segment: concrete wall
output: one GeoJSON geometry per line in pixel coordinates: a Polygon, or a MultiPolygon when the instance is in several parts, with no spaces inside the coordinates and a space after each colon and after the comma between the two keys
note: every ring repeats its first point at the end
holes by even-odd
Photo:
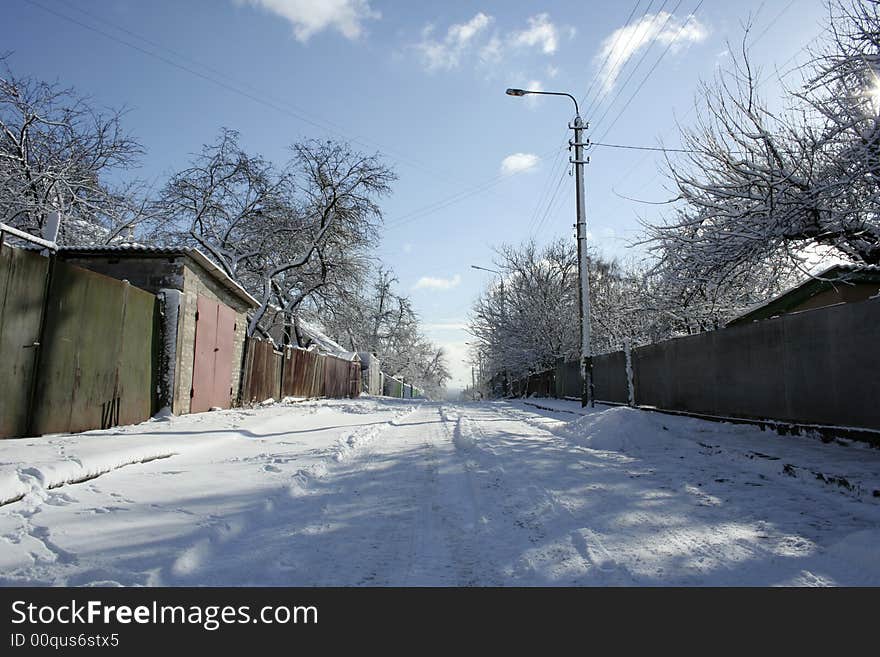
{"type": "Polygon", "coordinates": [[[246,305],[200,266],[188,259],[183,266],[183,285],[178,320],[178,334],[177,355],[173,410],[177,414],[190,413],[190,391],[192,387],[195,343],[197,301],[199,296],[204,296],[232,308],[235,312],[235,327],[233,343],[233,361],[231,387],[234,392],[233,405],[238,403],[237,399],[242,367],[242,358],[247,326],[246,305]]]}
{"type": "Polygon", "coordinates": [[[197,299],[200,294],[234,309],[236,315],[233,348],[232,379],[230,383],[233,391],[233,406],[238,403],[244,344],[247,327],[247,304],[193,259],[183,255],[172,256],[131,252],[119,254],[73,255],[61,253],[66,262],[118,279],[129,280],[133,285],[158,295],[163,289],[175,289],[181,291],[177,322],[177,342],[172,399],[172,409],[175,414],[190,413],[190,394],[193,374],[197,299]]]}
{"type": "MultiPolygon", "coordinates": [[[[880,430],[880,406],[877,402],[877,391],[880,387],[880,298],[811,310],[696,335],[683,337],[634,349],[632,353],[636,404],[664,409],[727,417],[880,430]]],[[[619,369],[619,364],[595,364],[594,370],[619,369]]],[[[597,388],[597,400],[622,401],[613,395],[600,395],[597,388]]]]}
{"type": "MultiPolygon", "coordinates": [[[[880,387],[880,298],[829,306],[665,341],[631,350],[635,405],[711,416],[880,431],[880,406],[877,391],[880,387]]],[[[594,392],[597,401],[629,403],[625,353],[621,351],[593,358],[594,392]]],[[[551,370],[513,382],[514,395],[535,392],[545,376],[556,373],[556,396],[580,396],[578,362],[568,361],[551,370]],[[577,387],[570,380],[577,376],[577,387]]]]}
{"type": "Polygon", "coordinates": [[[625,354],[621,351],[610,353],[593,357],[593,386],[595,398],[620,403],[628,403],[628,388],[626,374],[625,354]]]}
{"type": "Polygon", "coordinates": [[[66,262],[119,280],[127,280],[134,286],[157,295],[163,288],[183,290],[185,256],[161,256],[126,252],[119,255],[102,254],[93,256],[66,254],[62,251],[58,257],[66,262]]]}

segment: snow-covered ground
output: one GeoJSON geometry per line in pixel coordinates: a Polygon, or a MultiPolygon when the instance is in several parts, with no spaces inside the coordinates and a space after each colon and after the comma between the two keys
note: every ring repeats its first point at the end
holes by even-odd
{"type": "Polygon", "coordinates": [[[0,441],[0,570],[0,585],[105,585],[880,585],[880,451],[860,444],[826,443],[807,437],[783,437],[748,426],[721,424],[605,405],[582,411],[577,403],[545,400],[454,404],[364,397],[357,400],[315,401],[200,414],[76,435],[0,441]]]}

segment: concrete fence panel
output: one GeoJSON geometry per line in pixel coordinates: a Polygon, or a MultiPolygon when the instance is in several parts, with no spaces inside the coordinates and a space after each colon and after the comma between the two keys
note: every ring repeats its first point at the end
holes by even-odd
{"type": "Polygon", "coordinates": [[[876,391],[880,385],[880,298],[811,310],[696,335],[673,339],[633,350],[636,404],[672,410],[727,417],[880,430],[880,406],[876,402],[876,391]]]}
{"type": "MultiPolygon", "coordinates": [[[[625,355],[623,351],[619,351],[593,357],[593,383],[595,399],[600,400],[626,404],[628,400],[628,387],[626,375],[626,368],[625,355]]],[[[578,381],[580,381],[579,370],[578,372],[578,381]]],[[[576,395],[580,397],[580,390],[576,395]]],[[[576,361],[574,365],[580,365],[576,361]]]]}

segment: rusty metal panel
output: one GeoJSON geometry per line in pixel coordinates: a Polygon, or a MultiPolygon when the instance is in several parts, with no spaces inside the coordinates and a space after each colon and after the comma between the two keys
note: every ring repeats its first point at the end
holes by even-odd
{"type": "Polygon", "coordinates": [[[26,434],[28,405],[32,388],[42,311],[45,300],[49,260],[35,252],[3,246],[0,250],[0,438],[26,434]]]}
{"type": "Polygon", "coordinates": [[[155,297],[128,284],[61,262],[55,262],[46,307],[45,331],[39,355],[38,376],[29,433],[37,435],[47,433],[80,431],[147,419],[153,410],[155,399],[157,310],[155,297]]]}
{"type": "Polygon", "coordinates": [[[160,328],[159,303],[155,295],[132,286],[127,286],[125,293],[125,309],[120,350],[117,365],[117,381],[118,385],[116,417],[116,424],[132,424],[146,420],[158,410],[158,397],[157,388],[159,376],[160,328]]]}

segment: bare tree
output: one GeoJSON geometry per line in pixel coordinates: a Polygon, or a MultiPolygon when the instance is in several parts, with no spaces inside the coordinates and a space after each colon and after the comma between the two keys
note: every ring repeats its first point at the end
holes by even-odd
{"type": "MultiPolygon", "coordinates": [[[[473,304],[468,330],[479,340],[472,350],[481,357],[484,376],[491,378],[506,374],[514,378],[553,367],[558,359],[575,360],[580,355],[577,252],[574,240],[559,239],[540,248],[533,242],[497,248],[495,263],[503,275],[504,288],[493,282],[473,304]]],[[[591,309],[591,348],[594,353],[605,353],[621,349],[625,343],[644,344],[668,337],[674,330],[669,318],[655,307],[654,283],[643,270],[591,251],[589,262],[589,274],[591,309]]]]}
{"type": "Polygon", "coordinates": [[[807,79],[804,91],[797,94],[798,98],[817,113],[822,121],[821,142],[827,155],[824,165],[829,189],[822,200],[829,213],[838,218],[836,222],[847,228],[845,244],[842,248],[854,261],[870,264],[880,264],[880,116],[880,1],[845,2],[841,0],[829,4],[829,36],[823,45],[813,51],[813,58],[806,73],[807,79]]]}
{"type": "Polygon", "coordinates": [[[353,290],[344,303],[318,309],[323,324],[338,342],[355,351],[366,351],[379,355],[383,371],[423,389],[431,398],[438,398],[450,376],[445,350],[433,344],[422,334],[419,319],[407,297],[395,291],[397,280],[391,270],[380,266],[376,274],[364,285],[353,290]]]}
{"type": "Polygon", "coordinates": [[[63,217],[57,241],[66,244],[109,243],[126,236],[151,216],[136,183],[115,187],[106,182],[106,173],[130,167],[143,152],[141,146],[122,130],[122,111],[99,112],[88,100],[68,88],[27,77],[16,77],[3,57],[4,70],[0,79],[0,221],[37,235],[41,235],[50,214],[60,211],[63,217]]]}
{"type": "Polygon", "coordinates": [[[662,222],[647,226],[649,248],[658,256],[655,279],[668,307],[689,330],[716,327],[751,304],[775,294],[808,271],[817,260],[828,256],[866,264],[880,264],[880,220],[877,201],[880,93],[877,74],[880,59],[880,19],[877,1],[830,5],[832,41],[815,55],[806,72],[806,89],[786,95],[787,109],[772,112],[757,92],[758,77],[750,62],[744,37],[740,54],[732,59],[732,68],[702,87],[702,112],[695,127],[681,130],[686,155],[667,158],[667,167],[678,196],[675,211],[662,222]]]}
{"type": "Polygon", "coordinates": [[[382,215],[376,199],[388,192],[395,175],[375,157],[353,152],[347,145],[330,142],[309,141],[292,146],[293,158],[281,169],[259,156],[249,154],[239,146],[237,133],[224,128],[215,144],[205,146],[188,168],[175,175],[165,187],[156,206],[176,219],[179,231],[171,239],[186,239],[207,251],[227,273],[262,301],[249,326],[251,334],[268,314],[279,313],[287,325],[307,302],[327,303],[333,298],[328,289],[354,283],[364,275],[367,249],[375,242],[382,215]]]}

